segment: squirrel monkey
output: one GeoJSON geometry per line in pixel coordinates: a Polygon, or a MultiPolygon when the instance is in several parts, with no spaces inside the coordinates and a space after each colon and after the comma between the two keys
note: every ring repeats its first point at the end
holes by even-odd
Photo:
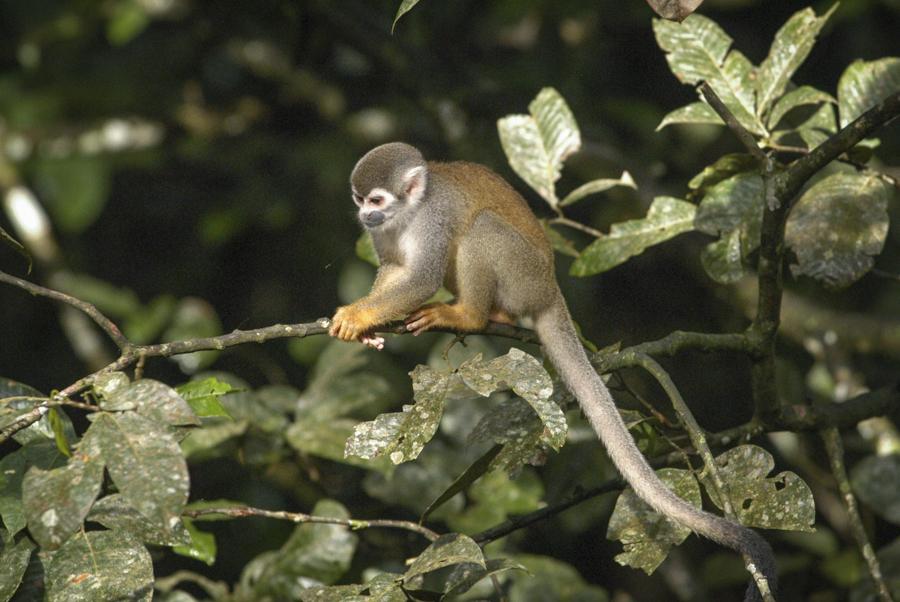
{"type": "MultiPolygon", "coordinates": [[[[610,458],[637,494],[657,511],[700,534],[747,555],[767,579],[772,592],[776,581],[774,555],[769,545],[759,534],[733,521],[699,510],[672,493],[658,478],[636,446],[603,381],[591,365],[579,339],[554,275],[554,254],[541,225],[523,199],[505,180],[484,166],[466,162],[426,162],[419,150],[405,143],[389,143],[371,150],[358,161],[351,175],[352,194],[361,223],[370,233],[381,264],[371,292],[365,297],[336,311],[329,334],[345,341],[357,341],[381,349],[385,341],[374,334],[375,327],[403,318],[407,329],[416,335],[435,327],[465,332],[481,330],[491,320],[509,322],[520,316],[531,318],[542,346],[608,451],[610,458]],[[443,285],[455,295],[455,302],[422,305],[443,285]]],[[[758,599],[758,589],[751,583],[746,599],[758,599]]]]}

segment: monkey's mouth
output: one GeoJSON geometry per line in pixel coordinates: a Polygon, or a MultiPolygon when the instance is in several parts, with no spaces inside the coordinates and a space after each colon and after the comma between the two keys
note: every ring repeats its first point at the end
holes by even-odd
{"type": "Polygon", "coordinates": [[[380,211],[371,211],[361,215],[360,220],[366,228],[374,228],[383,224],[387,219],[387,215],[380,211]]]}

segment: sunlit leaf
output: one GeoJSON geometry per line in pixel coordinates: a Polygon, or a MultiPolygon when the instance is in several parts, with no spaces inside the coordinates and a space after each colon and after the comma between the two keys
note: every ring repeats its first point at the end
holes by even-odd
{"type": "MultiPolygon", "coordinates": [[[[775,465],[772,455],[764,449],[754,445],[741,445],[727,451],[716,457],[719,475],[724,483],[725,492],[741,523],[750,527],[799,531],[812,531],[815,518],[815,505],[810,488],[798,475],[789,471],[782,472],[773,477],[767,477],[775,465]]],[[[718,507],[723,507],[714,488],[707,484],[706,491],[718,507]]]]}
{"type": "Polygon", "coordinates": [[[889,222],[886,208],[891,190],[875,175],[848,173],[839,173],[827,177],[817,182],[805,191],[792,210],[786,226],[785,240],[797,256],[797,264],[790,267],[794,275],[807,275],[837,287],[847,286],[864,275],[874,264],[874,256],[879,255],[885,243],[889,222]]]}
{"type": "Polygon", "coordinates": [[[442,373],[420,364],[411,373],[415,404],[404,407],[404,411],[399,413],[382,414],[373,421],[361,423],[355,427],[353,435],[346,443],[345,455],[368,459],[385,454],[389,457],[392,463],[397,464],[413,460],[418,456],[424,446],[434,435],[440,422],[451,379],[455,375],[442,373]]]}
{"type": "Polygon", "coordinates": [[[0,543],[0,601],[6,602],[11,599],[18,588],[27,569],[32,552],[35,546],[28,538],[23,538],[14,545],[3,546],[0,543]]]}
{"type": "Polygon", "coordinates": [[[97,416],[86,435],[95,438],[112,479],[127,502],[149,520],[162,525],[169,525],[180,517],[189,493],[189,483],[187,467],[179,445],[161,424],[133,412],[125,412],[117,414],[104,413],[97,416]]]}
{"type": "Polygon", "coordinates": [[[467,536],[460,534],[451,533],[443,535],[435,541],[414,560],[404,575],[404,580],[409,580],[417,576],[445,567],[457,564],[473,564],[485,569],[485,562],[483,554],[477,543],[467,536]]]}
{"type": "MultiPolygon", "coordinates": [[[[650,575],[665,560],[671,548],[683,542],[692,531],[688,528],[683,526],[656,512],[629,487],[620,494],[608,524],[607,538],[621,541],[625,550],[614,558],[622,565],[641,569],[650,575]]],[[[665,468],[655,471],[662,482],[682,499],[697,508],[701,508],[701,494],[699,485],[690,471],[678,469],[665,468]]]]}
{"type": "Polygon", "coordinates": [[[703,197],[709,188],[739,173],[751,171],[758,166],[758,162],[752,155],[745,153],[733,153],[724,155],[708,166],[688,182],[688,187],[693,191],[691,197],[703,197]]]}
{"type": "Polygon", "coordinates": [[[75,535],[54,554],[46,568],[46,584],[49,599],[58,602],[82,602],[86,600],[113,600],[150,601],[153,594],[153,569],[150,556],[146,549],[136,538],[124,531],[94,531],[75,535]]]}
{"type": "Polygon", "coordinates": [[[347,442],[353,435],[358,420],[347,418],[320,419],[316,418],[302,418],[291,424],[285,434],[286,440],[292,447],[300,452],[355,466],[382,471],[390,470],[391,463],[385,458],[376,457],[367,459],[354,455],[345,455],[345,449],[347,442]]]}
{"type": "Polygon", "coordinates": [[[100,524],[110,529],[127,531],[143,542],[154,545],[169,546],[190,543],[190,537],[181,519],[165,524],[160,524],[149,521],[125,500],[121,494],[113,494],[102,498],[94,504],[86,519],[100,524]]]}
{"type": "Polygon", "coordinates": [[[704,0],[646,0],[652,9],[660,16],[666,19],[679,22],[683,20],[697,9],[704,0]]]}
{"type": "Polygon", "coordinates": [[[808,149],[814,148],[829,138],[837,131],[835,115],[833,106],[829,104],[823,104],[805,121],[796,128],[796,131],[808,149]]]}
{"type": "Polygon", "coordinates": [[[851,481],[854,491],[865,504],[874,512],[884,519],[896,525],[900,525],[900,455],[893,454],[882,456],[869,455],[862,460],[851,470],[851,481]]]}
{"type": "Polygon", "coordinates": [[[543,440],[554,449],[560,449],[564,443],[568,427],[563,412],[551,397],[554,390],[552,381],[540,362],[530,355],[513,347],[507,354],[486,362],[482,361],[480,355],[460,366],[458,372],[464,383],[479,394],[486,397],[497,391],[510,389],[529,404],[537,414],[544,426],[543,440]]]}
{"type": "Polygon", "coordinates": [[[801,86],[781,96],[772,108],[768,117],[768,123],[770,128],[774,128],[787,113],[800,106],[824,103],[836,103],[836,100],[830,95],[811,86],[801,86]]]}
{"type": "Polygon", "coordinates": [[[669,125],[676,124],[701,124],[724,125],[724,123],[717,113],[707,103],[698,101],[674,110],[667,114],[662,120],[655,130],[658,131],[669,125]]]}
{"type": "MultiPolygon", "coordinates": [[[[0,377],[0,430],[11,425],[28,413],[39,403],[46,398],[40,391],[26,384],[6,378],[0,377]]],[[[54,439],[54,432],[45,413],[38,421],[32,424],[27,428],[16,432],[13,436],[16,442],[22,445],[42,439],[54,439]]]]}
{"type": "Polygon", "coordinates": [[[490,470],[501,470],[514,475],[526,464],[540,465],[545,462],[549,447],[542,439],[545,427],[529,404],[518,398],[513,398],[499,404],[487,412],[471,432],[469,438],[472,443],[487,441],[504,446],[491,463],[490,470]]]}
{"type": "Polygon", "coordinates": [[[402,0],[402,1],[395,15],[392,25],[392,33],[401,17],[412,9],[420,0],[402,0]]]}
{"type": "Polygon", "coordinates": [[[444,593],[455,596],[465,593],[481,580],[504,571],[515,570],[528,572],[526,568],[521,564],[510,559],[502,558],[486,560],[485,566],[481,567],[477,564],[460,564],[456,566],[447,578],[444,587],[444,593]]]}
{"type": "Polygon", "coordinates": [[[636,189],[637,187],[631,175],[625,170],[618,179],[609,178],[590,181],[580,186],[568,194],[565,198],[560,201],[559,206],[566,206],[574,203],[590,195],[600,193],[619,186],[636,189]]]}
{"type": "Polygon", "coordinates": [[[571,266],[570,274],[577,276],[588,276],[606,271],[641,253],[650,247],[693,229],[696,206],[683,200],[670,197],[656,197],[651,205],[645,218],[628,221],[613,225],[608,235],[600,238],[587,247],[571,266]]]}
{"type": "Polygon", "coordinates": [[[841,127],[845,126],[886,97],[900,90],[900,57],[888,57],[873,61],[855,60],[843,73],[838,84],[838,101],[841,127]]]}
{"type": "Polygon", "coordinates": [[[701,253],[701,262],[707,274],[715,281],[721,284],[730,284],[738,281],[744,274],[742,259],[741,230],[737,228],[722,235],[719,241],[708,244],[701,253]]]}
{"type": "Polygon", "coordinates": [[[64,543],[81,526],[101,488],[103,476],[103,461],[95,447],[88,440],[82,440],[77,452],[65,466],[46,471],[34,466],[27,471],[22,486],[22,501],[30,532],[36,541],[44,548],[54,549],[64,543]]]}
{"type": "MultiPolygon", "coordinates": [[[[704,81],[708,83],[741,124],[751,132],[762,135],[766,132],[755,111],[754,67],[745,56],[736,50],[729,52],[732,40],[715,22],[701,15],[693,14],[681,23],[654,19],[653,26],[658,45],[665,51],[669,67],[679,80],[687,84],[698,84],[704,81]]],[[[709,113],[698,108],[693,109],[694,114],[712,119],[709,113]]],[[[671,113],[659,127],[675,122],[671,113]]],[[[685,115],[678,118],[687,118],[687,107],[685,115]]],[[[718,123],[722,121],[704,121],[718,123]]]]}
{"type": "Polygon", "coordinates": [[[758,102],[758,111],[760,115],[765,115],[776,100],[784,93],[793,74],[806,59],[814,44],[816,37],[837,6],[836,2],[822,17],[817,17],[813,9],[807,8],[797,12],[782,26],[776,34],[767,57],[760,65],[757,76],[758,102]]]}
{"type": "Polygon", "coordinates": [[[200,425],[200,420],[191,407],[176,390],[161,382],[150,379],[142,379],[104,394],[104,408],[134,409],[138,413],[157,422],[174,426],[200,425]]]}
{"type": "Polygon", "coordinates": [[[579,129],[572,113],[562,96],[554,88],[544,88],[529,105],[530,115],[511,115],[498,120],[498,130],[504,151],[513,170],[552,206],[556,206],[558,202],[554,184],[559,178],[563,161],[581,147],[581,138],[579,129]]]}

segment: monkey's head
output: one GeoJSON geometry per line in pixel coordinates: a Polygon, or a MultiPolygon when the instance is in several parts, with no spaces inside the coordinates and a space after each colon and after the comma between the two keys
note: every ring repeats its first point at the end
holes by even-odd
{"type": "Polygon", "coordinates": [[[364,227],[371,229],[389,224],[391,220],[408,209],[417,206],[424,196],[427,183],[427,167],[424,158],[416,148],[404,143],[397,142],[381,145],[371,150],[358,161],[351,175],[351,186],[354,201],[359,209],[359,218],[364,227]]]}

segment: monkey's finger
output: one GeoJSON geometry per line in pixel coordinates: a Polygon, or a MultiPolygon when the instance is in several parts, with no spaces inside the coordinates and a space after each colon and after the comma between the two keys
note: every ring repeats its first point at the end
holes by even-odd
{"type": "Polygon", "coordinates": [[[416,336],[427,330],[434,322],[426,315],[406,322],[406,329],[411,332],[416,336]]]}
{"type": "Polygon", "coordinates": [[[383,350],[385,341],[383,337],[375,336],[364,335],[360,338],[360,342],[367,346],[377,350],[383,350]]]}

